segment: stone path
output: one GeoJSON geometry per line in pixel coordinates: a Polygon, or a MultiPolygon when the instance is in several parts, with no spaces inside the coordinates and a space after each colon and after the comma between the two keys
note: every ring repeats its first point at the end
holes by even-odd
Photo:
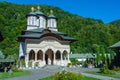
{"type": "Polygon", "coordinates": [[[66,69],[73,72],[80,73],[85,76],[87,76],[100,79],[103,80],[120,80],[120,79],[111,77],[104,76],[91,74],[89,73],[84,73],[87,71],[93,71],[98,72],[100,70],[96,68],[90,68],[92,69],[86,68],[79,68],[81,69],[75,68],[70,68],[72,69],[68,68],[70,69],[66,69]]]}
{"type": "Polygon", "coordinates": [[[46,70],[38,69],[34,70],[30,70],[31,72],[31,74],[30,75],[17,77],[6,79],[4,80],[39,80],[37,79],[47,77],[54,74],[56,72],[46,70]]]}
{"type": "Polygon", "coordinates": [[[104,76],[96,75],[85,73],[80,73],[86,76],[97,78],[103,80],[120,80],[120,79],[115,78],[111,77],[104,76]]]}
{"type": "Polygon", "coordinates": [[[58,72],[64,69],[66,69],[66,70],[75,72],[83,74],[83,75],[92,77],[97,78],[103,80],[120,80],[120,79],[109,77],[97,75],[90,74],[88,73],[84,73],[84,72],[89,70],[90,72],[90,70],[94,71],[98,71],[98,69],[94,69],[82,68],[65,68],[67,67],[64,68],[56,66],[49,66],[39,69],[30,70],[31,72],[31,74],[26,76],[17,77],[6,79],[3,80],[36,80],[41,79],[45,77],[47,77],[53,75],[54,75],[54,73],[58,72]]]}

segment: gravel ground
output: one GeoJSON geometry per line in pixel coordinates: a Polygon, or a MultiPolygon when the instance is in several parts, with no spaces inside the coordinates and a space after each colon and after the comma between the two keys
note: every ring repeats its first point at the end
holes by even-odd
{"type": "Polygon", "coordinates": [[[63,69],[74,72],[80,73],[86,76],[88,76],[96,78],[103,80],[120,80],[120,79],[109,77],[97,75],[90,74],[88,73],[84,73],[87,71],[96,71],[100,70],[96,68],[91,69],[87,68],[69,68],[65,67],[51,66],[47,66],[43,68],[30,70],[31,74],[30,75],[17,77],[5,79],[3,80],[36,80],[40,79],[53,75],[57,72],[64,70],[63,69]]]}

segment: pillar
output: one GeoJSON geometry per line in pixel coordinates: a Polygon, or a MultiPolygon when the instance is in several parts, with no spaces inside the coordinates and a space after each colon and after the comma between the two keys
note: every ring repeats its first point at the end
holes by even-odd
{"type": "Polygon", "coordinates": [[[37,53],[35,53],[35,61],[37,61],[37,53]]]}
{"type": "Polygon", "coordinates": [[[69,54],[70,53],[66,53],[68,54],[68,60],[67,58],[68,62],[69,63],[70,63],[69,54]]]}
{"type": "Polygon", "coordinates": [[[26,53],[25,57],[25,61],[26,67],[28,67],[29,57],[29,53],[26,53]]]}
{"type": "Polygon", "coordinates": [[[45,53],[43,53],[43,65],[45,65],[46,64],[45,59],[45,53]]]}
{"type": "Polygon", "coordinates": [[[61,52],[61,65],[63,65],[63,56],[61,52]]]}
{"type": "Polygon", "coordinates": [[[54,63],[52,64],[56,64],[56,56],[54,52],[54,62],[53,60],[54,63]]]}

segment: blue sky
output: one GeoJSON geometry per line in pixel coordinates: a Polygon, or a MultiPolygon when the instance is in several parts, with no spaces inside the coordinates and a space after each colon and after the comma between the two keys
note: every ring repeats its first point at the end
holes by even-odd
{"type": "Polygon", "coordinates": [[[120,0],[0,0],[0,1],[4,1],[20,4],[43,4],[55,6],[60,8],[65,11],[67,11],[71,13],[76,14],[80,16],[93,18],[96,19],[101,19],[104,23],[108,23],[115,20],[120,19],[120,0]]]}

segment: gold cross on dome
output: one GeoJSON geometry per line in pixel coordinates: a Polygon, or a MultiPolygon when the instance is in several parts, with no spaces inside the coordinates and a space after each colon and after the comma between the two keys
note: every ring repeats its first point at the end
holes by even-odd
{"type": "Polygon", "coordinates": [[[53,14],[53,10],[51,8],[50,13],[51,14],[53,14]]]}
{"type": "Polygon", "coordinates": [[[31,7],[31,10],[33,13],[35,9],[33,8],[35,7],[31,7]]]}
{"type": "Polygon", "coordinates": [[[40,6],[37,6],[37,9],[40,10],[41,9],[40,6]]]}

